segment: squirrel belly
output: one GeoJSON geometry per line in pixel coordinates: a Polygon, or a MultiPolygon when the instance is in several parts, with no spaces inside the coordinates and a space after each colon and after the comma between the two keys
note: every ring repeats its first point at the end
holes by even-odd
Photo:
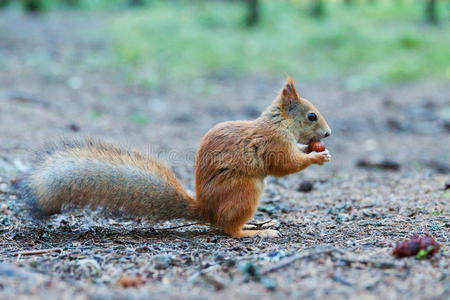
{"type": "Polygon", "coordinates": [[[147,156],[99,141],[87,139],[81,142],[74,142],[66,143],[45,155],[42,159],[28,175],[24,183],[24,195],[43,216],[58,213],[64,205],[75,206],[101,207],[107,211],[116,212],[129,216],[141,216],[155,221],[181,218],[198,220],[194,205],[194,199],[190,197],[171,171],[159,160],[151,156],[147,156]]]}

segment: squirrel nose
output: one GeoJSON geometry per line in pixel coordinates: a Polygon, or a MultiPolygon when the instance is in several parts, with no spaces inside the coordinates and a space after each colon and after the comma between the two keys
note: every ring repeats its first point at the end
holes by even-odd
{"type": "Polygon", "coordinates": [[[330,132],[328,130],[325,134],[325,138],[326,137],[330,136],[330,132]]]}

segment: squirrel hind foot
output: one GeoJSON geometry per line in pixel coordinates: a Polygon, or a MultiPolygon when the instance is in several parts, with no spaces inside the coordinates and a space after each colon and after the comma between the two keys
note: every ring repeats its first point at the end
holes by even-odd
{"type": "Polygon", "coordinates": [[[265,229],[261,230],[241,230],[234,232],[226,232],[228,235],[234,238],[249,237],[257,236],[263,238],[276,238],[281,236],[281,234],[279,231],[271,229],[265,229]]]}
{"type": "Polygon", "coordinates": [[[256,234],[260,237],[265,238],[276,238],[281,237],[281,233],[277,230],[269,229],[262,229],[264,230],[259,230],[258,234],[256,234]]]}

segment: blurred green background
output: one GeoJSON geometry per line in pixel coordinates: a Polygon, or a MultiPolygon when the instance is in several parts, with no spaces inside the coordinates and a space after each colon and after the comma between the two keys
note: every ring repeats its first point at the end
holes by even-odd
{"type": "Polygon", "coordinates": [[[101,52],[96,62],[122,69],[130,81],[146,85],[157,86],[163,80],[190,81],[198,77],[221,76],[239,77],[254,74],[274,74],[283,76],[289,74],[300,80],[309,81],[341,79],[350,88],[360,88],[376,86],[381,84],[420,80],[450,80],[450,60],[449,1],[415,0],[308,0],[272,1],[268,0],[218,1],[95,0],[64,0],[34,0],[10,1],[0,0],[4,9],[21,10],[42,14],[54,10],[108,11],[113,13],[108,22],[107,31],[112,38],[106,59],[101,52]]]}

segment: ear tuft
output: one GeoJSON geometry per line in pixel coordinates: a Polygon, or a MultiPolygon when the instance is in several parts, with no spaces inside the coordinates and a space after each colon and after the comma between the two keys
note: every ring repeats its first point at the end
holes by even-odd
{"type": "Polygon", "coordinates": [[[289,76],[288,77],[284,85],[282,92],[283,97],[291,98],[290,99],[290,100],[297,99],[299,99],[299,97],[296,90],[293,79],[289,76]]]}
{"type": "Polygon", "coordinates": [[[281,107],[282,111],[286,114],[294,108],[298,106],[297,105],[300,99],[298,95],[292,78],[289,76],[283,87],[282,91],[281,92],[281,107]]]}
{"type": "Polygon", "coordinates": [[[296,89],[295,90],[294,80],[289,76],[284,85],[282,90],[281,91],[281,100],[283,108],[286,109],[299,100],[300,100],[296,89]]]}

